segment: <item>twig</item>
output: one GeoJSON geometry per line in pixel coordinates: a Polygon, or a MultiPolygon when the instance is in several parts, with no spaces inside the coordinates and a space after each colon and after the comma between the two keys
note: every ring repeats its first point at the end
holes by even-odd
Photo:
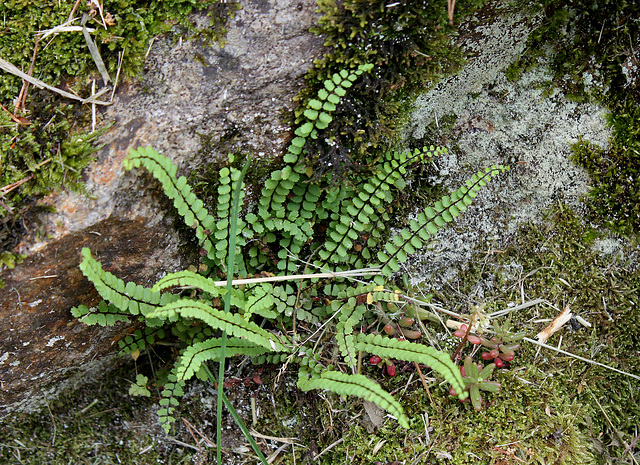
{"type": "Polygon", "coordinates": [[[8,193],[30,180],[34,177],[34,173],[20,180],[13,183],[0,188],[0,195],[4,196],[4,195],[8,193]]]}
{"type": "MultiPolygon", "coordinates": [[[[91,133],[95,132],[96,122],[96,106],[95,102],[92,102],[91,104],[92,124],[92,128],[91,133]]],[[[95,94],[96,88],[95,79],[93,79],[92,82],[91,91],[91,95],[94,96],[95,94]]]]}
{"type": "Polygon", "coordinates": [[[69,17],[68,22],[72,22],[73,20],[73,16],[77,8],[81,2],[81,0],[76,0],[76,1],[70,13],[69,17]]]}
{"type": "Polygon", "coordinates": [[[79,101],[82,103],[90,103],[94,102],[99,105],[111,105],[112,102],[105,102],[96,99],[109,90],[107,88],[101,89],[99,92],[87,99],[81,98],[63,90],[49,85],[38,79],[28,75],[20,70],[12,64],[1,58],[0,59],[0,69],[19,77],[22,79],[27,81],[39,88],[44,88],[59,94],[67,98],[79,101]]]}
{"type": "Polygon", "coordinates": [[[330,450],[337,445],[344,441],[344,438],[340,438],[326,448],[320,453],[311,460],[316,461],[321,457],[321,456],[330,450]]]}
{"type": "Polygon", "coordinates": [[[523,340],[543,348],[549,349],[557,352],[577,359],[588,363],[602,367],[621,374],[640,380],[640,376],[628,373],[623,371],[601,363],[579,356],[563,350],[540,342],[526,337],[521,340],[523,340]]]}
{"type": "MultiPolygon", "coordinates": [[[[18,97],[17,102],[14,108],[14,112],[17,112],[21,106],[24,111],[25,107],[25,104],[28,91],[29,83],[28,81],[24,81],[22,87],[18,97]]],[[[36,37],[32,59],[28,72],[28,76],[32,76],[33,70],[34,65],[37,54],[40,38],[39,33],[36,37]]]]}
{"type": "Polygon", "coordinates": [[[206,437],[200,432],[189,422],[183,417],[181,417],[182,420],[185,424],[186,425],[199,448],[201,451],[201,447],[200,444],[195,437],[193,433],[197,433],[204,441],[209,447],[215,448],[216,446],[211,440],[206,437]]]}
{"type": "MultiPolygon", "coordinates": [[[[368,269],[351,270],[339,272],[333,272],[323,273],[277,276],[259,278],[237,279],[232,280],[232,285],[254,284],[259,283],[310,279],[321,278],[348,278],[358,276],[376,275],[380,273],[379,269],[375,268],[366,268],[368,269]]],[[[227,285],[227,281],[216,281],[212,284],[217,287],[222,287],[227,285]]]]}
{"type": "Polygon", "coordinates": [[[125,50],[124,48],[119,54],[118,61],[118,66],[116,75],[110,99],[111,103],[113,101],[117,86],[119,82],[119,78],[123,61],[125,50]]]}
{"type": "Polygon", "coordinates": [[[421,380],[427,394],[432,405],[436,405],[433,400],[432,396],[431,396],[429,388],[425,378],[422,372],[418,363],[414,362],[415,367],[421,380]]]}

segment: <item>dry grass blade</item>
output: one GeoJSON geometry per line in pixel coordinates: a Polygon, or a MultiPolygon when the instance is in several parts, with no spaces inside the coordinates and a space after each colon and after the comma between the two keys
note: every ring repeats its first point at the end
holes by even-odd
{"type": "MultiPolygon", "coordinates": [[[[339,272],[333,272],[310,274],[289,275],[283,276],[274,276],[258,278],[238,279],[232,280],[232,285],[255,284],[269,282],[289,281],[296,280],[321,278],[349,278],[353,277],[375,275],[380,273],[379,269],[375,268],[368,268],[366,269],[362,269],[339,272]]],[[[227,285],[227,281],[217,281],[213,283],[217,287],[222,287],[227,285]]]]}
{"type": "Polygon", "coordinates": [[[90,15],[84,14],[82,20],[81,19],[82,32],[92,57],[97,68],[101,75],[105,85],[112,80],[111,79],[97,47],[95,43],[89,34],[88,30],[85,24],[88,19],[90,15]]]}
{"type": "Polygon", "coordinates": [[[44,88],[70,99],[76,100],[82,103],[94,103],[98,105],[111,105],[112,102],[105,102],[96,99],[108,91],[108,89],[104,88],[89,98],[84,99],[58,88],[49,85],[42,81],[23,72],[12,64],[1,58],[0,59],[0,69],[21,78],[26,81],[39,88],[44,88]]]}
{"type": "MultiPolygon", "coordinates": [[[[39,31],[36,33],[41,34],[40,38],[42,40],[48,37],[48,36],[65,32],[81,32],[84,28],[81,26],[73,26],[72,23],[78,19],[76,18],[71,20],[50,29],[39,31]]],[[[92,28],[86,28],[88,32],[93,32],[96,30],[92,28]]]]}

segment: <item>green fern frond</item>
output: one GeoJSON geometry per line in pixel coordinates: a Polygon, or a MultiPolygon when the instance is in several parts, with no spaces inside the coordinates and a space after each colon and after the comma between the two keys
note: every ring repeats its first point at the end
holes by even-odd
{"type": "Polygon", "coordinates": [[[209,213],[201,200],[197,198],[187,183],[187,179],[183,175],[176,179],[177,168],[171,161],[150,147],[144,148],[140,147],[136,150],[132,149],[123,161],[123,166],[127,171],[135,167],[144,166],[161,184],[166,196],[173,200],[174,205],[178,212],[183,218],[186,225],[195,229],[196,236],[208,255],[212,250],[213,245],[209,237],[209,233],[214,223],[214,219],[209,213]]]}
{"type": "Polygon", "coordinates": [[[158,281],[151,289],[154,292],[159,292],[168,288],[177,286],[186,287],[193,287],[209,293],[211,297],[218,297],[225,294],[226,290],[218,286],[216,286],[214,281],[199,274],[186,270],[168,274],[158,281]]]}
{"type": "Polygon", "coordinates": [[[257,345],[261,346],[274,351],[288,351],[288,348],[284,345],[272,334],[259,327],[255,323],[247,321],[240,315],[228,313],[213,308],[203,302],[187,299],[182,299],[162,306],[146,316],[149,318],[156,318],[167,319],[171,321],[176,319],[178,315],[184,318],[197,319],[202,321],[213,328],[222,330],[229,334],[239,338],[245,338],[257,345]]]}
{"type": "MultiPolygon", "coordinates": [[[[238,185],[241,172],[233,167],[223,167],[219,173],[219,180],[217,204],[217,218],[214,224],[212,233],[216,241],[214,249],[208,252],[208,258],[214,261],[219,269],[225,270],[228,253],[229,237],[231,225],[231,216],[232,193],[237,191],[240,196],[240,206],[245,194],[243,181],[238,185]]],[[[246,273],[245,267],[239,249],[246,244],[242,234],[246,227],[246,223],[242,218],[238,217],[233,219],[236,223],[236,273],[242,274],[246,273]]],[[[231,161],[234,159],[230,156],[231,161]]]]}
{"type": "MultiPolygon", "coordinates": [[[[336,325],[336,340],[341,353],[344,359],[349,366],[353,368],[357,365],[357,351],[354,340],[353,329],[355,325],[361,321],[366,309],[365,305],[357,305],[356,297],[352,297],[339,308],[340,312],[338,318],[338,322],[336,325]]],[[[339,305],[339,301],[332,301],[332,308],[339,305]]]]}
{"type": "Polygon", "coordinates": [[[357,349],[389,359],[396,359],[413,362],[420,363],[427,365],[444,377],[446,381],[450,383],[460,399],[463,400],[469,395],[465,390],[465,384],[459,369],[453,362],[448,354],[437,350],[433,347],[387,337],[377,334],[377,335],[361,333],[357,335],[355,344],[357,349]]]}
{"type": "MultiPolygon", "coordinates": [[[[201,365],[207,361],[219,361],[220,357],[220,339],[212,338],[188,346],[183,352],[176,366],[176,375],[177,379],[185,381],[189,379],[200,369],[201,365]]],[[[246,355],[252,357],[264,354],[272,350],[255,344],[247,340],[235,338],[228,338],[226,342],[225,353],[225,357],[231,357],[235,355],[246,355]]]]}
{"type": "MultiPolygon", "coordinates": [[[[306,174],[306,167],[299,162],[308,138],[317,139],[319,130],[323,130],[327,128],[332,119],[331,114],[336,110],[336,106],[346,93],[346,89],[352,86],[359,76],[372,69],[373,64],[359,65],[357,70],[350,72],[346,70],[340,71],[324,82],[324,88],[319,91],[317,97],[309,101],[300,121],[284,159],[287,164],[282,170],[274,171],[265,183],[262,199],[260,201],[258,211],[261,218],[266,219],[271,217],[284,218],[286,211],[282,206],[294,186],[301,181],[308,182],[310,177],[306,174]]],[[[313,194],[307,200],[304,216],[311,212],[313,194]]]]}
{"type": "MultiPolygon", "coordinates": [[[[321,259],[318,266],[324,266],[329,262],[337,263],[342,262],[353,263],[359,255],[351,251],[354,241],[358,240],[360,234],[365,234],[376,228],[379,222],[386,217],[386,204],[390,203],[393,198],[391,193],[394,188],[399,189],[404,187],[403,175],[405,175],[409,166],[419,162],[425,162],[442,153],[446,153],[446,149],[441,147],[417,149],[412,152],[388,152],[384,162],[377,165],[377,172],[365,182],[357,186],[358,190],[348,202],[341,202],[340,206],[332,215],[333,220],[327,232],[327,239],[318,254],[321,259]]],[[[368,247],[375,247],[376,241],[369,240],[368,247]]],[[[371,240],[376,237],[369,235],[371,240]]]]}
{"type": "Polygon", "coordinates": [[[279,314],[271,308],[274,308],[273,285],[266,283],[261,283],[260,285],[254,286],[244,292],[246,301],[243,310],[245,319],[249,319],[252,314],[257,314],[265,318],[274,319],[279,314]]]}
{"type": "Polygon", "coordinates": [[[160,408],[157,413],[159,417],[159,422],[167,434],[170,434],[171,426],[175,421],[173,416],[173,412],[179,403],[176,397],[180,397],[184,395],[184,381],[178,380],[175,374],[173,373],[168,375],[168,381],[164,386],[161,399],[159,401],[160,408]]]}
{"type": "Polygon", "coordinates": [[[409,429],[409,424],[408,419],[404,413],[401,405],[389,393],[385,391],[374,381],[360,374],[350,375],[335,371],[323,371],[319,374],[310,375],[305,369],[301,368],[299,372],[299,376],[297,384],[298,388],[304,391],[308,391],[316,389],[323,390],[329,390],[339,395],[354,396],[359,397],[367,401],[374,403],[394,416],[402,427],[409,429]]]}
{"type": "Polygon", "coordinates": [[[508,170],[509,166],[494,165],[476,174],[465,184],[449,196],[445,196],[432,207],[426,209],[418,215],[416,219],[411,220],[409,228],[402,229],[384,245],[385,251],[378,251],[378,258],[381,264],[383,274],[389,276],[400,269],[399,263],[405,262],[408,256],[423,246],[442,227],[457,217],[466,210],[481,189],[492,178],[508,170]]]}
{"type": "Polygon", "coordinates": [[[88,325],[113,326],[118,322],[129,322],[131,315],[128,311],[124,312],[116,306],[107,304],[104,300],[100,301],[96,310],[94,311],[83,305],[76,307],[74,307],[70,310],[72,315],[83,323],[88,325]]]}
{"type": "MultiPolygon", "coordinates": [[[[131,282],[126,283],[112,274],[103,270],[101,264],[92,257],[90,249],[83,247],[82,252],[83,259],[80,264],[80,268],[83,274],[91,281],[102,298],[114,305],[121,310],[129,313],[132,315],[138,315],[147,316],[147,314],[155,310],[160,306],[179,298],[170,294],[161,294],[144,287],[131,282]]],[[[153,324],[153,321],[147,320],[147,324],[153,324]]]]}

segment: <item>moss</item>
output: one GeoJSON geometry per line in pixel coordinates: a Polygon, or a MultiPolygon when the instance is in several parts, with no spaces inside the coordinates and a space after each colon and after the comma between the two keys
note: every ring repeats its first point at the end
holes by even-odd
{"type": "MultiPolygon", "coordinates": [[[[514,313],[512,317],[518,330],[524,330],[531,338],[546,325],[531,323],[536,320],[553,319],[566,305],[570,305],[573,312],[591,323],[592,328],[567,326],[548,343],[556,345],[561,334],[561,348],[630,373],[636,373],[640,360],[637,350],[640,341],[637,330],[640,319],[640,268],[636,265],[639,252],[637,237],[627,245],[620,243],[617,253],[606,255],[599,251],[597,244],[611,239],[587,224],[568,207],[560,205],[545,214],[542,222],[523,226],[502,253],[488,255],[479,253],[466,269],[461,270],[457,282],[451,283],[460,293],[436,293],[436,298],[443,306],[463,313],[467,312],[464,296],[470,296],[472,303],[485,303],[487,312],[507,308],[509,304],[541,298],[555,306],[541,305],[514,313]],[[474,295],[480,283],[486,291],[481,302],[474,295]]],[[[532,431],[539,426],[550,435],[554,426],[546,415],[536,416],[541,404],[534,398],[551,399],[552,416],[559,429],[571,432],[566,438],[566,456],[571,457],[583,448],[604,462],[609,457],[620,457],[626,451],[622,441],[631,444],[637,433],[639,412],[637,381],[621,374],[543,349],[537,356],[536,348],[525,343],[523,349],[517,352],[509,372],[498,372],[493,378],[506,384],[485,413],[469,417],[479,422],[489,418],[517,417],[519,422],[511,427],[532,431]],[[580,411],[577,421],[570,424],[566,415],[580,411]],[[500,411],[495,410],[496,401],[508,404],[500,411]],[[532,385],[517,384],[517,378],[527,379],[532,385]],[[590,438],[595,447],[585,443],[584,437],[590,438]],[[514,402],[519,410],[508,410],[514,402]],[[520,397],[525,394],[529,400],[525,402],[520,397]],[[591,393],[602,404],[600,408],[591,393]]],[[[547,438],[548,446],[543,447],[545,438],[536,435],[534,450],[546,454],[553,454],[547,447],[553,447],[555,440],[547,438]]],[[[563,463],[593,463],[584,458],[574,458],[563,463]]],[[[561,463],[560,456],[548,455],[548,463],[561,463]]],[[[456,447],[464,447],[454,439],[450,439],[456,447]]],[[[442,415],[433,415],[434,421],[442,420],[442,415]]],[[[505,436],[499,443],[510,443],[505,436]]],[[[472,446],[470,452],[480,455],[472,446]]],[[[467,429],[465,434],[476,435],[467,429]]]]}
{"type": "Polygon", "coordinates": [[[593,182],[593,187],[589,193],[588,203],[594,221],[602,222],[613,230],[625,234],[630,234],[640,229],[640,107],[634,102],[627,100],[615,104],[607,120],[613,129],[610,145],[606,150],[583,141],[574,146],[574,161],[586,168],[593,182]]]}
{"type": "MultiPolygon", "coordinates": [[[[22,86],[22,79],[3,72],[0,76],[0,101],[6,109],[0,112],[0,185],[3,190],[0,202],[0,252],[10,250],[19,242],[23,228],[6,226],[24,223],[26,217],[34,216],[33,201],[59,188],[81,189],[81,171],[91,160],[96,149],[95,142],[100,133],[91,134],[84,132],[90,117],[87,106],[71,103],[52,93],[31,88],[26,101],[28,125],[18,124],[8,116],[15,108],[10,102],[16,100],[22,86]]],[[[195,25],[191,24],[188,15],[196,9],[208,10],[211,27],[198,35],[201,39],[222,41],[227,16],[238,8],[238,2],[227,2],[187,0],[153,1],[120,0],[105,4],[104,16],[110,18],[108,28],[98,25],[99,13],[89,20],[87,27],[94,29],[92,36],[98,45],[101,56],[112,78],[116,76],[119,54],[124,53],[122,76],[135,76],[140,70],[151,39],[178,24],[195,33],[195,25]]],[[[28,69],[36,48],[37,31],[47,30],[66,22],[75,2],[11,0],[0,3],[3,32],[0,36],[0,56],[19,68],[28,69]]],[[[76,31],[57,34],[38,44],[32,74],[48,84],[71,89],[80,95],[88,95],[90,82],[96,75],[96,68],[82,33],[76,31]]],[[[74,15],[81,18],[88,8],[86,3],[81,3],[74,15]]]]}
{"type": "MultiPolygon", "coordinates": [[[[128,389],[136,374],[134,366],[129,363],[122,365],[103,379],[75,392],[49,403],[48,408],[37,414],[19,414],[11,416],[11,421],[4,422],[0,434],[0,463],[18,464],[72,463],[76,464],[119,463],[153,464],[158,463],[192,463],[193,450],[178,447],[170,442],[158,441],[159,432],[152,414],[153,399],[128,396],[128,389]]],[[[187,437],[180,437],[187,442],[187,437]]]]}
{"type": "MultiPolygon", "coordinates": [[[[322,82],[338,70],[353,68],[360,64],[373,63],[375,72],[350,92],[334,116],[328,134],[336,145],[319,157],[319,166],[329,166],[340,175],[344,170],[366,162],[365,155],[372,157],[385,152],[398,141],[399,132],[404,126],[415,97],[444,76],[455,72],[464,62],[463,53],[453,42],[457,29],[449,24],[446,11],[440,4],[428,1],[414,2],[398,2],[351,0],[340,2],[325,0],[317,2],[322,16],[314,32],[324,35],[328,51],[307,74],[307,85],[297,97],[302,102],[307,102],[322,86],[322,82]]],[[[484,1],[463,1],[456,4],[456,19],[483,5],[484,1]]],[[[301,106],[295,115],[299,117],[305,107],[301,106]]]]}

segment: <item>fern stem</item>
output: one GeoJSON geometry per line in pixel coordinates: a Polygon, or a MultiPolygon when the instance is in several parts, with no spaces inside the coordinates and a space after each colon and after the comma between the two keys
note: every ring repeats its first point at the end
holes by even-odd
{"type": "MultiPolygon", "coordinates": [[[[237,180],[233,189],[233,201],[229,220],[230,226],[228,243],[229,247],[228,254],[227,277],[226,290],[224,306],[225,313],[230,312],[231,300],[235,262],[237,223],[239,212],[239,206],[242,188],[242,182],[251,161],[251,156],[249,155],[237,180]]],[[[225,395],[223,389],[224,377],[226,339],[226,333],[224,330],[221,337],[219,369],[218,383],[217,416],[217,445],[216,456],[218,465],[222,465],[221,456],[222,404],[225,395]]],[[[236,413],[235,419],[240,427],[241,421],[236,413]]],[[[232,416],[235,411],[231,405],[231,410],[232,416]]],[[[245,435],[249,440],[248,430],[245,435]]]]}

